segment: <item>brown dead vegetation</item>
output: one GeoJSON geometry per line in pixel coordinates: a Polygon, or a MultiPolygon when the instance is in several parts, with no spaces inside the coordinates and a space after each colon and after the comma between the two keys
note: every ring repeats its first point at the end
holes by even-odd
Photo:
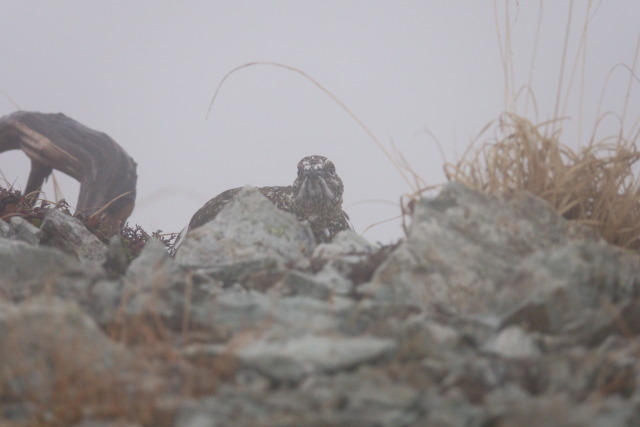
{"type": "MultiPolygon", "coordinates": [[[[48,209],[58,209],[71,216],[70,208],[67,202],[63,199],[57,202],[50,201],[42,198],[36,198],[34,193],[24,195],[18,190],[11,188],[7,189],[0,186],[0,220],[7,222],[14,216],[23,218],[35,226],[40,227],[48,209]]],[[[139,224],[131,224],[127,222],[119,229],[118,233],[122,241],[128,260],[133,260],[142,250],[149,239],[154,238],[161,242],[169,251],[177,237],[178,233],[164,233],[160,230],[150,233],[146,232],[139,224]]],[[[105,223],[101,216],[85,216],[77,212],[74,216],[78,219],[99,239],[105,243],[109,242],[111,228],[105,229],[105,223]]]]}
{"type": "Polygon", "coordinates": [[[536,125],[522,117],[506,113],[498,120],[496,137],[478,145],[472,145],[457,163],[446,163],[444,169],[448,180],[460,182],[487,193],[507,195],[519,191],[528,191],[547,201],[565,218],[582,223],[594,228],[609,243],[628,249],[640,250],[640,191],[634,168],[640,158],[640,152],[637,147],[637,139],[630,141],[620,137],[592,143],[576,152],[559,141],[557,135],[545,133],[551,122],[536,125]]]}

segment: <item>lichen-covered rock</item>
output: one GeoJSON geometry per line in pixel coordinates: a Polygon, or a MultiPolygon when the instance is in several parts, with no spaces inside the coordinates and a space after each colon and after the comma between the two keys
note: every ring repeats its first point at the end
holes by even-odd
{"type": "Polygon", "coordinates": [[[502,314],[512,310],[528,296],[553,288],[585,295],[584,301],[574,300],[575,304],[583,304],[594,287],[606,288],[610,298],[615,299],[617,294],[632,294],[640,282],[640,274],[618,268],[622,263],[623,252],[611,249],[587,230],[569,223],[556,213],[543,201],[527,193],[506,199],[475,192],[459,184],[449,184],[436,198],[424,200],[417,205],[408,239],[386,261],[376,273],[372,283],[360,289],[375,298],[389,302],[411,303],[423,308],[442,308],[450,312],[502,314]],[[533,274],[537,278],[528,280],[533,274]]]}
{"type": "Polygon", "coordinates": [[[239,192],[237,196],[221,210],[214,220],[189,232],[176,255],[176,260],[183,265],[203,267],[228,262],[234,262],[262,255],[279,258],[289,262],[298,260],[311,254],[315,246],[315,240],[309,225],[300,222],[292,215],[278,209],[255,188],[248,187],[239,192]]]}
{"type": "Polygon", "coordinates": [[[357,427],[374,426],[390,427],[395,426],[429,425],[422,422],[424,415],[419,405],[420,397],[424,392],[398,382],[381,372],[372,369],[360,368],[353,372],[342,372],[332,375],[316,376],[303,383],[294,391],[285,387],[273,388],[261,393],[248,393],[244,387],[224,386],[214,395],[202,399],[183,402],[180,406],[176,418],[176,426],[183,427],[237,425],[278,425],[309,427],[318,426],[353,426],[357,427]]]}
{"type": "Polygon", "coordinates": [[[294,297],[282,298],[266,295],[256,292],[236,292],[223,293],[208,305],[208,311],[203,311],[198,321],[212,329],[218,331],[218,335],[233,336],[244,331],[257,330],[269,324],[269,333],[281,337],[299,335],[309,333],[325,333],[338,330],[341,324],[355,306],[352,302],[345,300],[339,300],[328,302],[302,297],[294,297]]]}
{"type": "MultiPolygon", "coordinates": [[[[168,328],[179,329],[184,317],[184,311],[189,305],[191,298],[201,298],[198,287],[189,285],[189,277],[187,273],[174,259],[170,257],[161,243],[154,239],[150,239],[140,254],[129,266],[122,281],[122,286],[117,304],[112,306],[111,314],[104,313],[106,321],[115,321],[117,314],[125,318],[150,317],[157,317],[163,320],[168,328]]],[[[105,292],[105,297],[109,298],[111,293],[105,292]]]]}
{"type": "Polygon", "coordinates": [[[95,275],[95,269],[83,265],[73,258],[55,249],[31,245],[22,241],[4,239],[0,238],[0,292],[4,298],[17,301],[45,292],[62,295],[81,291],[83,287],[87,287],[89,283],[95,275]]]}
{"type": "Polygon", "coordinates": [[[117,234],[110,239],[106,255],[106,258],[103,264],[104,269],[107,275],[111,279],[118,279],[126,272],[129,263],[128,261],[126,252],[123,245],[122,239],[117,234]]]}
{"type": "Polygon", "coordinates": [[[308,335],[303,337],[271,342],[263,340],[258,340],[238,349],[237,355],[244,366],[251,367],[273,379],[280,382],[297,382],[308,375],[320,372],[329,373],[353,368],[359,365],[377,360],[386,355],[390,355],[395,348],[394,340],[368,337],[346,337],[314,336],[308,335]]]}
{"type": "Polygon", "coordinates": [[[40,240],[42,235],[42,231],[24,219],[17,216],[15,216],[10,219],[10,225],[11,231],[7,237],[12,237],[18,240],[21,240],[28,243],[33,245],[37,245],[40,240]]]}
{"type": "Polygon", "coordinates": [[[532,358],[540,355],[541,352],[532,336],[528,334],[521,328],[517,326],[513,326],[503,329],[497,336],[487,342],[484,348],[486,352],[491,352],[509,358],[532,358]]]}
{"type": "Polygon", "coordinates": [[[72,255],[81,260],[86,260],[104,262],[107,254],[107,246],[103,243],[94,235],[77,219],[57,209],[50,209],[47,212],[41,226],[42,233],[41,242],[48,246],[57,248],[68,254],[72,255]]]}
{"type": "Polygon", "coordinates": [[[312,255],[315,258],[322,258],[326,259],[337,258],[341,256],[355,254],[365,254],[370,253],[376,250],[376,246],[373,245],[364,238],[352,230],[344,230],[337,234],[330,243],[320,243],[315,249],[312,255]]]}
{"type": "Polygon", "coordinates": [[[325,265],[319,272],[314,275],[297,271],[293,271],[286,275],[283,281],[283,286],[281,290],[284,295],[293,295],[306,296],[326,300],[338,296],[349,296],[354,290],[354,286],[352,282],[329,265],[325,265]]]}
{"type": "Polygon", "coordinates": [[[14,232],[11,227],[10,224],[4,221],[0,221],[0,237],[2,238],[9,239],[13,237],[14,236],[14,232]]]}
{"type": "Polygon", "coordinates": [[[507,285],[495,294],[496,304],[493,309],[497,313],[507,313],[511,317],[514,311],[521,311],[517,323],[528,325],[529,329],[538,328],[541,332],[558,331],[569,328],[575,333],[576,322],[585,319],[589,310],[611,304],[637,296],[640,290],[640,259],[617,249],[592,242],[568,242],[566,245],[535,253],[524,259],[519,263],[510,277],[505,281],[507,285]],[[531,317],[523,311],[523,307],[536,306],[536,311],[530,313],[531,317]]]}

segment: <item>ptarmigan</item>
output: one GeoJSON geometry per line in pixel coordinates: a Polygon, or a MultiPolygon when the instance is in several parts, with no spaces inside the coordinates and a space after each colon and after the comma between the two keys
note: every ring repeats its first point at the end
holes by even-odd
{"type": "MultiPolygon", "coordinates": [[[[317,242],[329,242],[339,231],[351,229],[348,216],[342,209],[343,182],[336,173],[334,164],[324,156],[313,155],[303,158],[298,164],[297,178],[291,186],[283,186],[261,187],[257,189],[278,208],[294,215],[301,221],[308,221],[317,242]]],[[[194,214],[190,221],[188,229],[193,229],[213,220],[224,206],[234,198],[241,188],[235,188],[226,191],[211,199],[194,214]]]]}

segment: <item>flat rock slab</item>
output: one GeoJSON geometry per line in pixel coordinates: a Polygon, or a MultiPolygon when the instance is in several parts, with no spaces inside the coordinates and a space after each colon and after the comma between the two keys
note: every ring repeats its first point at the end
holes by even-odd
{"type": "Polygon", "coordinates": [[[356,337],[306,336],[281,342],[276,341],[272,342],[262,341],[253,342],[247,346],[239,349],[237,354],[242,363],[246,366],[254,368],[263,374],[277,381],[292,382],[300,381],[305,375],[318,372],[332,372],[352,368],[361,364],[374,361],[393,352],[395,345],[394,340],[362,336],[356,337]]]}

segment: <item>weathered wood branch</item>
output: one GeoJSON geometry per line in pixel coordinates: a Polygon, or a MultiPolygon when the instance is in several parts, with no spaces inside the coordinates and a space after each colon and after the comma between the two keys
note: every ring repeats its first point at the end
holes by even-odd
{"type": "Polygon", "coordinates": [[[19,148],[31,159],[31,169],[26,187],[25,194],[40,190],[43,183],[51,173],[52,169],[60,170],[80,182],[80,191],[76,211],[86,217],[98,214],[115,225],[121,225],[131,213],[135,204],[137,178],[136,171],[137,164],[114,140],[104,133],[93,130],[62,114],[50,114],[20,111],[0,118],[0,153],[19,148]]]}

